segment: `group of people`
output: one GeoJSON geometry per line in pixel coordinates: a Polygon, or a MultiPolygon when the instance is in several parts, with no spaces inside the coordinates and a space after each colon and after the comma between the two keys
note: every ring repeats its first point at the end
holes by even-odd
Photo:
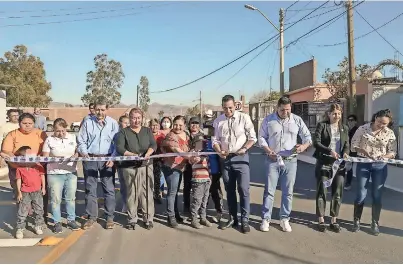
{"type": "MultiPolygon", "coordinates": [[[[276,187],[279,181],[282,193],[280,212],[280,224],[283,231],[291,233],[290,218],[292,207],[293,192],[297,170],[297,158],[294,154],[302,153],[313,144],[317,160],[315,170],[317,182],[316,210],[319,231],[326,231],[327,227],[324,221],[327,189],[322,182],[333,177],[332,165],[337,159],[350,156],[367,157],[378,161],[371,163],[357,163],[357,193],[354,209],[354,231],[358,231],[369,179],[372,179],[372,230],[374,235],[378,235],[382,192],[387,176],[387,164],[381,160],[396,156],[396,138],[391,128],[393,122],[390,110],[382,110],[374,114],[372,121],[360,127],[355,126],[356,118],[353,114],[348,117],[350,127],[342,123],[342,108],[337,104],[332,104],[323,122],[318,123],[313,139],[310,132],[301,117],[291,113],[291,101],[287,96],[279,98],[276,112],[268,115],[262,122],[258,138],[249,115],[235,110],[235,98],[227,94],[222,99],[223,114],[204,126],[203,132],[199,117],[193,117],[187,122],[185,116],[177,116],[172,120],[168,117],[153,119],[145,126],[144,121],[145,115],[141,109],[133,107],[127,115],[121,116],[118,121],[107,115],[108,105],[102,98],[89,106],[90,114],[83,119],[78,136],[68,133],[66,120],[59,118],[55,120],[53,135],[49,136],[36,126],[36,117],[28,112],[18,116],[18,110],[8,110],[10,123],[2,144],[1,155],[6,160],[13,156],[77,157],[140,156],[143,160],[106,161],[83,161],[86,221],[81,228],[88,229],[95,224],[98,217],[98,199],[97,188],[99,179],[103,189],[106,229],[113,229],[116,205],[115,188],[115,178],[116,172],[120,183],[120,191],[123,204],[122,212],[127,212],[127,229],[135,230],[140,215],[147,229],[153,229],[154,202],[162,204],[163,181],[167,186],[167,222],[172,229],[184,222],[183,215],[189,216],[192,227],[212,226],[206,215],[207,204],[211,196],[217,214],[211,219],[218,223],[221,229],[240,226],[242,233],[249,233],[250,195],[249,149],[257,142],[266,154],[263,177],[265,184],[263,196],[261,231],[269,231],[276,187]],[[227,222],[221,222],[223,211],[223,195],[220,183],[221,176],[226,190],[229,214],[227,222]],[[183,214],[179,210],[178,194],[183,180],[183,214]],[[181,155],[150,159],[151,154],[188,153],[181,155]],[[241,218],[238,219],[237,191],[240,198],[241,218]],[[200,151],[216,153],[207,155],[199,155],[200,151]],[[298,135],[302,141],[298,144],[298,135]]],[[[35,233],[43,234],[43,226],[47,221],[47,203],[49,199],[54,226],[53,233],[62,233],[62,226],[60,205],[63,199],[66,203],[67,227],[73,230],[81,229],[76,222],[75,202],[77,187],[77,162],[65,162],[33,163],[8,163],[10,183],[18,203],[16,238],[23,238],[27,216],[33,211],[35,215],[35,233]]],[[[350,188],[352,172],[347,173],[343,162],[333,178],[330,212],[332,218],[328,229],[336,232],[342,231],[337,220],[344,190],[350,188]]]]}

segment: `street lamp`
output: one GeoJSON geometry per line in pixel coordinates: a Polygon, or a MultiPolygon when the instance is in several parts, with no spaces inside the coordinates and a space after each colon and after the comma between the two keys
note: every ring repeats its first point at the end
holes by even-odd
{"type": "Polygon", "coordinates": [[[19,109],[19,93],[17,88],[17,86],[4,84],[0,84],[0,87],[7,88],[13,88],[17,89],[16,91],[17,93],[17,109],[19,109]]]}
{"type": "Polygon", "coordinates": [[[283,95],[284,93],[284,47],[283,49],[284,43],[284,10],[280,9],[279,15],[280,15],[279,21],[280,25],[279,28],[263,13],[257,8],[252,5],[245,4],[244,7],[250,10],[257,11],[278,31],[280,35],[280,94],[283,95]]]}

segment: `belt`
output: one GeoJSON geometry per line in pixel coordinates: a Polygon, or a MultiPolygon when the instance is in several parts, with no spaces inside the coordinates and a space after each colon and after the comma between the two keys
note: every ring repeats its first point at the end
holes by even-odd
{"type": "Polygon", "coordinates": [[[104,157],[111,156],[111,154],[87,154],[91,157],[104,157]]]}

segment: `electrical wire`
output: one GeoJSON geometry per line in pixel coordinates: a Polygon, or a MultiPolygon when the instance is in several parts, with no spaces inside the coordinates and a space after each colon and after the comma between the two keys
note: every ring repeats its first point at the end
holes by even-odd
{"type": "MultiPolygon", "coordinates": [[[[365,37],[369,35],[379,29],[384,27],[397,19],[403,15],[403,13],[401,13],[395,17],[387,22],[378,27],[371,31],[359,36],[353,39],[356,40],[357,40],[365,37]]],[[[326,44],[314,45],[312,46],[321,47],[330,47],[342,45],[347,43],[347,41],[343,41],[345,42],[341,42],[332,44],[326,44]]]]}
{"type": "MultiPolygon", "coordinates": [[[[302,35],[301,36],[285,45],[283,46],[286,48],[287,48],[291,45],[295,44],[296,43],[303,38],[308,36],[308,35],[312,34],[311,36],[316,33],[324,29],[321,29],[324,25],[325,26],[324,28],[326,28],[332,24],[333,24],[332,21],[334,21],[340,19],[346,12],[347,14],[347,10],[345,10],[345,11],[338,15],[332,18],[325,22],[313,29],[302,35]],[[318,31],[314,33],[312,33],[318,29],[319,29],[321,30],[318,31]],[[330,22],[331,24],[329,24],[330,22]]],[[[365,2],[363,1],[361,1],[351,8],[353,8],[353,9],[358,6],[365,2]]]]}
{"type": "MultiPolygon", "coordinates": [[[[285,22],[289,21],[289,20],[299,14],[299,12],[303,11],[301,10],[288,17],[286,17],[285,22]]],[[[304,8],[313,2],[311,1],[310,1],[305,5],[304,5],[303,9],[304,8]]]]}
{"type": "MultiPolygon", "coordinates": [[[[301,8],[303,9],[295,10],[287,10],[290,12],[298,12],[305,11],[314,10],[317,8],[301,8]]],[[[332,6],[325,6],[321,7],[321,9],[324,9],[334,7],[332,6]]],[[[312,1],[311,1],[306,5],[304,6],[308,6],[312,1]]]]}
{"type": "Polygon", "coordinates": [[[297,0],[294,2],[289,6],[284,10],[286,11],[293,6],[299,2],[301,0],[297,0]]]}
{"type": "MultiPolygon", "coordinates": [[[[325,14],[338,10],[344,7],[340,6],[342,7],[338,6],[340,7],[337,7],[333,9],[327,11],[316,15],[314,15],[310,17],[305,18],[303,21],[312,19],[316,17],[319,17],[325,14]]],[[[291,24],[295,22],[288,22],[286,23],[284,24],[286,25],[291,24]]]]}
{"type": "MultiPolygon", "coordinates": [[[[38,25],[58,24],[75,22],[88,21],[104,19],[108,18],[112,18],[130,16],[141,14],[143,13],[141,12],[131,12],[133,13],[122,14],[118,14],[114,15],[104,16],[89,18],[78,19],[66,20],[55,21],[47,22],[27,23],[21,24],[16,24],[0,25],[0,28],[11,27],[33,26],[38,25]]],[[[158,6],[180,3],[181,2],[168,2],[170,3],[165,3],[158,6]]],[[[154,6],[143,7],[138,8],[140,9],[144,8],[148,8],[156,6],[157,5],[153,5],[154,6]]]]}
{"type": "Polygon", "coordinates": [[[374,30],[375,30],[376,33],[388,44],[397,52],[401,55],[403,56],[403,54],[392,44],[382,35],[379,32],[376,28],[369,23],[367,19],[364,18],[358,10],[356,10],[356,12],[370,27],[374,30]]]}
{"type": "Polygon", "coordinates": [[[54,12],[61,11],[78,10],[82,10],[100,8],[109,8],[117,6],[124,6],[121,4],[119,5],[115,5],[108,7],[98,6],[100,5],[89,7],[70,8],[57,9],[53,9],[37,10],[27,10],[9,11],[0,11],[0,13],[25,13],[44,12],[54,12]]]}
{"type": "Polygon", "coordinates": [[[14,19],[33,18],[37,18],[54,17],[73,16],[77,16],[93,14],[106,13],[111,13],[121,11],[126,11],[152,7],[159,6],[161,5],[151,5],[149,6],[144,6],[128,8],[120,9],[113,9],[98,11],[85,12],[75,13],[56,14],[44,15],[39,15],[19,16],[0,17],[0,19],[14,19]]]}
{"type": "MultiPolygon", "coordinates": [[[[179,89],[197,82],[221,70],[241,59],[247,55],[258,49],[275,38],[279,38],[279,37],[280,32],[262,43],[245,53],[226,64],[214,70],[209,73],[202,76],[192,81],[186,83],[182,85],[172,88],[164,90],[152,91],[150,91],[150,94],[155,93],[163,93],[168,92],[179,89]]],[[[329,2],[329,0],[328,1],[319,6],[314,10],[309,13],[304,17],[297,21],[293,24],[283,30],[283,32],[284,32],[294,26],[300,21],[307,16],[308,16],[329,2]]]]}

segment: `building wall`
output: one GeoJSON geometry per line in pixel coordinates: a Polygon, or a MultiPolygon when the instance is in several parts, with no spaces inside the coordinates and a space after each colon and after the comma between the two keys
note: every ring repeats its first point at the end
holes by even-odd
{"type": "Polygon", "coordinates": [[[316,61],[315,59],[311,59],[311,60],[304,62],[289,69],[289,91],[293,91],[304,87],[312,86],[316,84],[316,61]]]}
{"type": "Polygon", "coordinates": [[[289,92],[288,94],[292,102],[300,102],[309,101],[307,102],[316,101],[320,101],[327,100],[331,95],[329,91],[326,86],[322,85],[318,85],[314,86],[303,88],[289,92]],[[315,89],[319,89],[320,92],[316,96],[315,93],[315,89]]]}

